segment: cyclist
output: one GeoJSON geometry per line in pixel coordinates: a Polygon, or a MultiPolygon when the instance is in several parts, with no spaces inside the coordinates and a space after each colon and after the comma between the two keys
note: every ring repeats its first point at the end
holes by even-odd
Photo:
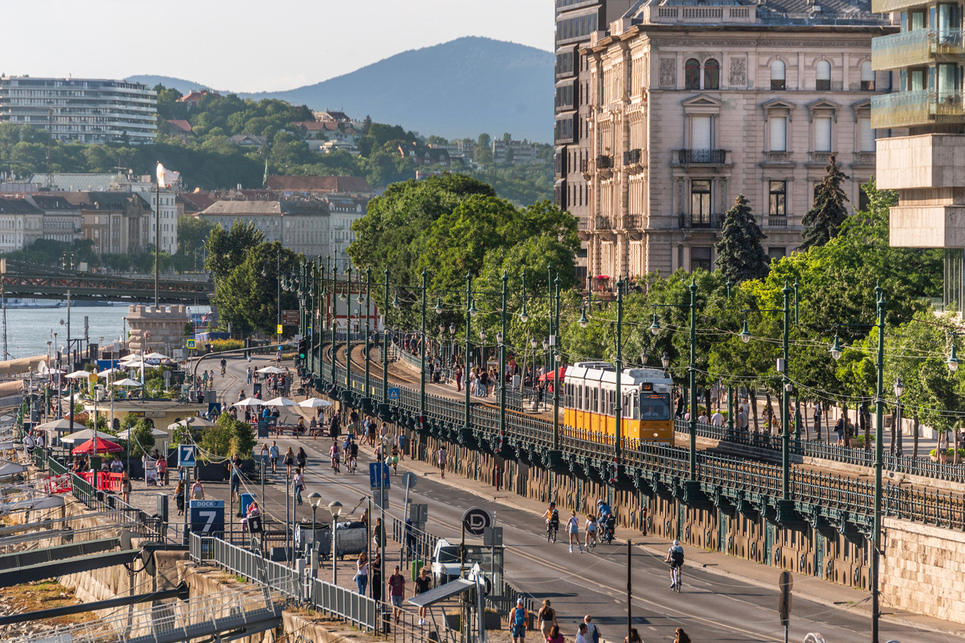
{"type": "Polygon", "coordinates": [[[548,540],[551,536],[555,542],[556,536],[556,532],[558,531],[560,519],[559,518],[559,513],[556,507],[556,502],[551,502],[548,509],[543,515],[546,521],[548,540]]]}
{"type": "Polygon", "coordinates": [[[669,550],[665,562],[669,563],[671,567],[671,589],[675,588],[679,581],[679,577],[680,569],[684,563],[684,551],[678,540],[674,540],[672,546],[669,550]]]}
{"type": "Polygon", "coordinates": [[[226,360],[223,356],[220,362],[221,370],[221,375],[223,378],[226,372],[226,360]]]}
{"type": "Polygon", "coordinates": [[[597,511],[599,516],[598,523],[600,531],[600,540],[606,543],[612,542],[614,535],[615,517],[610,506],[603,499],[599,499],[597,505],[597,511]]]}
{"type": "Polygon", "coordinates": [[[357,460],[359,447],[353,437],[350,441],[348,459],[348,464],[350,473],[354,473],[357,467],[357,460]]]}

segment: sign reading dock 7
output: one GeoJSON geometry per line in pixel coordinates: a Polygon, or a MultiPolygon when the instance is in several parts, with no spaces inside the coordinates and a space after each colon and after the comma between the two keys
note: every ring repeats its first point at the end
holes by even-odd
{"type": "Polygon", "coordinates": [[[189,519],[192,532],[206,536],[221,536],[224,531],[224,500],[192,500],[190,504],[189,519]]]}

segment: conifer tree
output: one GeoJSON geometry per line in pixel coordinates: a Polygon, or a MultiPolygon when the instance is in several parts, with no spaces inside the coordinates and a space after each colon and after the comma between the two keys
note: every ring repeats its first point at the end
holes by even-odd
{"type": "Polygon", "coordinates": [[[767,275],[769,268],[769,260],[760,242],[766,237],[757,224],[746,197],[742,194],[737,197],[734,205],[725,215],[720,241],[716,244],[717,256],[716,265],[727,281],[735,284],[751,279],[763,278],[767,275]]]}
{"type": "Polygon", "coordinates": [[[805,250],[811,247],[822,246],[838,235],[841,226],[848,216],[848,212],[845,203],[849,200],[841,188],[841,183],[850,177],[841,172],[832,153],[829,159],[825,177],[816,190],[814,205],[806,214],[803,220],[803,241],[801,249],[805,250]]]}

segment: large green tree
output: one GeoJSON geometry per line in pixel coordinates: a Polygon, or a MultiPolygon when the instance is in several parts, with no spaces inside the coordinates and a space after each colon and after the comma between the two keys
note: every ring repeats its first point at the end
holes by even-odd
{"type": "Polygon", "coordinates": [[[244,223],[236,219],[230,229],[226,230],[220,225],[212,229],[207,239],[207,256],[205,262],[205,267],[212,272],[216,281],[225,279],[227,275],[243,262],[250,251],[264,242],[264,234],[256,229],[253,223],[244,223]]]}
{"type": "Polygon", "coordinates": [[[761,242],[766,238],[757,223],[746,197],[742,194],[737,197],[734,205],[725,215],[720,240],[716,246],[718,257],[716,263],[725,280],[737,284],[747,280],[761,278],[767,274],[769,261],[761,242]]]}
{"type": "Polygon", "coordinates": [[[848,217],[847,204],[848,199],[841,187],[842,182],[850,178],[841,171],[836,161],[834,154],[830,155],[825,177],[815,191],[815,198],[813,206],[807,212],[803,220],[803,238],[802,249],[824,245],[839,234],[841,226],[848,217]]]}

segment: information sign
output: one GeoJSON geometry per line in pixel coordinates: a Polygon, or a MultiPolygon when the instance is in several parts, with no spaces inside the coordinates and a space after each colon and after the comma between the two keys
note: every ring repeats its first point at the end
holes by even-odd
{"type": "Polygon", "coordinates": [[[208,536],[222,536],[224,531],[225,508],[223,500],[190,500],[189,519],[192,532],[208,536]]]}

